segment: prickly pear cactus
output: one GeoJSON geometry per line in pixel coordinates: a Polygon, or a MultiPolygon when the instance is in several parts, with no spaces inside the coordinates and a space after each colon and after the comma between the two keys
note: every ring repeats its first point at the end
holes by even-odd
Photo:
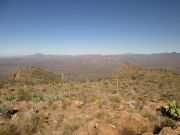
{"type": "Polygon", "coordinates": [[[176,118],[180,119],[180,105],[177,105],[179,104],[175,101],[173,101],[169,103],[165,106],[166,112],[166,113],[175,118],[176,118]]]}

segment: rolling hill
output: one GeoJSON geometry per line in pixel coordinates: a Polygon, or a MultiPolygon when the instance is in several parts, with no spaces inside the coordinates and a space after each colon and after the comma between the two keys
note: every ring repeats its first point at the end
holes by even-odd
{"type": "Polygon", "coordinates": [[[21,69],[17,69],[17,70],[12,76],[12,80],[19,82],[34,83],[42,83],[55,82],[59,82],[61,81],[61,77],[48,70],[33,66],[28,66],[30,67],[25,67],[21,69]]]}

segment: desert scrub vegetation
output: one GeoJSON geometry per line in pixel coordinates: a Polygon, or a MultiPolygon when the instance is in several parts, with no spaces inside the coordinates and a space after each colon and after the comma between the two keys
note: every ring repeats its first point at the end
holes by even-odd
{"type": "Polygon", "coordinates": [[[18,131],[17,126],[8,124],[6,122],[6,124],[2,126],[1,124],[0,127],[0,135],[21,135],[20,131],[18,131]]]}
{"type": "Polygon", "coordinates": [[[1,124],[0,125],[0,135],[32,135],[38,132],[39,131],[43,130],[44,126],[47,122],[47,120],[45,116],[44,115],[36,114],[30,117],[26,118],[27,117],[22,117],[22,119],[16,123],[12,125],[12,124],[7,121],[5,123],[1,124]]]}
{"type": "Polygon", "coordinates": [[[13,115],[18,112],[18,109],[14,108],[13,108],[8,104],[1,104],[0,107],[0,116],[2,116],[2,118],[9,119],[13,116],[11,115],[13,115]]]}
{"type": "Polygon", "coordinates": [[[28,101],[32,100],[31,92],[23,89],[18,89],[16,95],[17,95],[16,99],[17,97],[17,101],[28,101]]]}
{"type": "Polygon", "coordinates": [[[38,67],[32,66],[28,66],[30,67],[27,67],[20,69],[17,70],[15,74],[14,72],[13,79],[14,80],[22,82],[29,84],[37,84],[37,83],[41,84],[45,83],[60,82],[61,80],[61,78],[57,75],[52,72],[45,69],[43,69],[38,67]],[[18,74],[18,78],[17,76],[18,74]]]}
{"type": "MultiPolygon", "coordinates": [[[[112,80],[112,77],[97,81],[71,82],[70,80],[65,88],[66,84],[62,85],[61,82],[57,83],[50,82],[48,83],[44,83],[34,82],[33,84],[24,82],[10,83],[4,83],[3,87],[0,91],[0,113],[4,112],[2,119],[6,122],[7,121],[15,120],[13,114],[11,118],[4,117],[8,111],[14,109],[10,107],[20,108],[20,110],[15,117],[19,119],[15,122],[17,133],[20,129],[21,135],[44,134],[55,134],[70,135],[84,131],[90,130],[89,126],[93,128],[98,123],[101,127],[101,123],[107,126],[113,126],[124,135],[133,135],[139,133],[143,133],[146,131],[152,131],[154,126],[161,129],[165,126],[173,126],[176,121],[171,117],[156,114],[156,108],[165,104],[168,99],[179,101],[179,92],[180,84],[179,82],[180,78],[177,74],[175,78],[170,74],[166,75],[166,73],[154,70],[150,72],[149,69],[138,69],[129,68],[122,70],[112,80]],[[139,125],[133,124],[136,119],[139,125]],[[26,102],[17,102],[19,101],[28,101],[26,102]],[[7,104],[6,106],[2,106],[2,104],[7,104]],[[123,120],[124,125],[121,124],[123,120]],[[141,124],[142,120],[144,124],[141,124]]],[[[3,134],[12,132],[13,130],[9,129],[10,125],[6,127],[4,126],[3,134]]],[[[174,107],[170,104],[168,111],[176,113],[178,109],[173,109],[174,107]]]]}
{"type": "Polygon", "coordinates": [[[1,104],[0,107],[0,113],[4,115],[2,116],[6,116],[4,117],[8,116],[7,113],[10,108],[11,107],[6,104],[1,104]]]}
{"type": "Polygon", "coordinates": [[[98,112],[96,116],[98,120],[102,121],[100,122],[108,123],[112,124],[114,121],[113,116],[112,116],[107,112],[104,110],[100,111],[99,114],[98,112]]]}
{"type": "Polygon", "coordinates": [[[82,125],[86,122],[85,119],[77,117],[76,117],[72,119],[64,119],[62,122],[63,131],[63,135],[72,135],[74,131],[78,130],[82,125]]]}
{"type": "Polygon", "coordinates": [[[112,95],[114,96],[110,96],[109,99],[110,101],[116,103],[120,103],[122,101],[122,97],[119,95],[112,95]]]}
{"type": "Polygon", "coordinates": [[[4,94],[2,95],[2,99],[4,99],[6,101],[11,101],[15,99],[16,98],[14,94],[4,94]]]}
{"type": "Polygon", "coordinates": [[[56,101],[60,100],[60,96],[56,93],[51,95],[50,95],[48,99],[49,103],[52,104],[56,101]]]}
{"type": "Polygon", "coordinates": [[[30,119],[30,125],[31,123],[33,128],[34,127],[38,129],[42,128],[43,127],[43,123],[44,125],[47,121],[46,122],[46,117],[45,116],[40,114],[35,114],[37,115],[33,115],[30,119]]]}
{"type": "Polygon", "coordinates": [[[40,114],[35,114],[30,117],[23,117],[23,119],[17,123],[17,130],[18,128],[21,132],[21,135],[31,135],[35,134],[40,131],[41,132],[43,132],[44,127],[47,122],[47,120],[45,116],[40,114]]]}
{"type": "MultiPolygon", "coordinates": [[[[180,87],[180,74],[176,74],[172,73],[174,72],[157,69],[151,69],[141,68],[127,64],[121,66],[120,69],[115,72],[110,80],[110,84],[114,86],[112,87],[111,88],[112,94],[116,92],[117,86],[117,77],[118,79],[118,83],[119,91],[123,96],[127,97],[131,97],[136,94],[141,95],[145,95],[145,99],[143,99],[148,101],[152,101],[152,99],[156,101],[160,100],[167,101],[168,99],[173,100],[180,101],[180,92],[178,92],[180,87]],[[131,89],[134,91],[128,94],[130,95],[126,95],[126,93],[131,89]]],[[[137,99],[139,97],[134,96],[133,99],[137,99]]]]}
{"type": "Polygon", "coordinates": [[[33,91],[31,94],[32,98],[33,101],[37,102],[44,101],[44,100],[43,96],[33,91]]]}

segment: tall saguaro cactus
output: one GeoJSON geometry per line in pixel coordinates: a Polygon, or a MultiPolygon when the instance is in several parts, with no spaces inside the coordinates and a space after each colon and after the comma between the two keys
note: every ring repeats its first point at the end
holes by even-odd
{"type": "Polygon", "coordinates": [[[116,74],[116,84],[117,94],[119,94],[119,80],[117,72],[116,74]]]}
{"type": "Polygon", "coordinates": [[[61,73],[62,85],[64,84],[64,73],[63,72],[61,73]]]}
{"type": "Polygon", "coordinates": [[[68,77],[66,75],[65,80],[65,90],[67,90],[67,85],[68,77]]]}

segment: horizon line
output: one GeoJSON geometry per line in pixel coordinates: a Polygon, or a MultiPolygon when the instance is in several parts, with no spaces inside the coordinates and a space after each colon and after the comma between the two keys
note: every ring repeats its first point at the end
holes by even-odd
{"type": "Polygon", "coordinates": [[[116,54],[111,53],[107,54],[103,53],[92,53],[76,54],[55,54],[39,53],[26,54],[14,55],[0,55],[0,58],[6,58],[21,57],[35,56],[39,55],[40,56],[81,56],[90,55],[88,56],[93,55],[107,56],[110,55],[146,55],[161,54],[174,54],[172,53],[177,54],[179,54],[180,52],[172,51],[170,52],[165,52],[149,53],[114,53],[116,54]]]}

